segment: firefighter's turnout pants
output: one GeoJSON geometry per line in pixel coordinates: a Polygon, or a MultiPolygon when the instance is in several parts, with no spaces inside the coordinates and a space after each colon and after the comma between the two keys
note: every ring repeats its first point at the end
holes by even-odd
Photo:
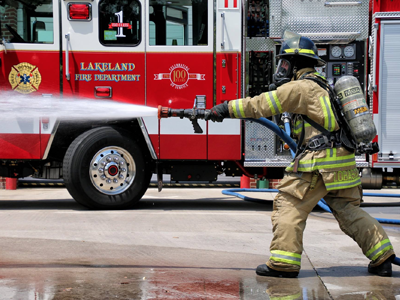
{"type": "Polygon", "coordinates": [[[271,256],[267,264],[270,268],[280,271],[300,271],[301,257],[303,250],[303,233],[308,215],[317,204],[322,197],[331,209],[340,226],[341,230],[357,242],[366,257],[372,261],[372,266],[378,266],[394,253],[393,248],[385,232],[380,224],[360,207],[362,196],[361,184],[343,189],[327,190],[324,181],[325,174],[317,170],[312,172],[287,173],[278,187],[279,192],[275,198],[272,219],[274,236],[270,246],[271,256]]]}

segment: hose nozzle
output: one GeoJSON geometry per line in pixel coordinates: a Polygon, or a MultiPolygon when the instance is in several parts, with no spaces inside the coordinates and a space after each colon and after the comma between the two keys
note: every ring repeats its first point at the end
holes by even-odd
{"type": "Polygon", "coordinates": [[[189,109],[172,109],[168,107],[162,107],[160,104],[158,107],[158,117],[159,119],[164,118],[175,117],[184,118],[188,118],[192,123],[195,133],[203,133],[203,131],[199,125],[198,123],[198,119],[205,119],[206,115],[209,114],[209,110],[195,108],[189,109]]]}
{"type": "Polygon", "coordinates": [[[158,119],[165,118],[171,117],[170,116],[170,110],[172,110],[168,107],[164,107],[160,105],[158,107],[158,119]]]}

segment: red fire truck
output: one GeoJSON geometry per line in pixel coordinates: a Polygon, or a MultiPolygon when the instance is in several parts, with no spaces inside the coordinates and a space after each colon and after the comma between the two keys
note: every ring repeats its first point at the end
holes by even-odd
{"type": "MultiPolygon", "coordinates": [[[[0,91],[7,97],[25,95],[25,99],[91,99],[94,106],[101,101],[115,101],[150,107],[190,108],[207,109],[224,101],[267,92],[275,64],[275,56],[284,31],[290,30],[312,38],[318,46],[318,55],[327,62],[326,67],[318,69],[332,85],[343,75],[354,75],[367,93],[368,47],[374,45],[375,59],[382,51],[378,51],[380,31],[375,31],[374,39],[369,44],[370,10],[382,1],[328,1],[314,0],[300,1],[278,0],[129,0],[1,0],[0,5],[1,38],[0,55],[0,91]]],[[[256,174],[266,178],[281,178],[284,169],[291,160],[291,154],[271,131],[256,123],[228,119],[221,123],[198,121],[203,133],[195,133],[189,121],[177,118],[161,119],[149,116],[121,119],[111,113],[108,118],[73,121],[46,116],[10,120],[0,127],[0,176],[7,177],[63,178],[67,188],[76,201],[90,208],[103,209],[121,209],[130,207],[140,200],[149,185],[152,174],[157,174],[160,182],[163,174],[171,174],[171,181],[215,181],[220,173],[232,176],[256,174]]],[[[363,184],[367,187],[380,187],[388,175],[388,167],[395,168],[399,153],[385,143],[399,143],[391,137],[382,139],[390,125],[378,126],[382,152],[375,157],[357,156],[357,164],[363,172],[363,184]]],[[[377,122],[385,121],[379,92],[384,93],[382,72],[374,71],[383,65],[374,59],[373,109],[377,122]]],[[[389,24],[374,10],[375,22],[394,29],[397,25],[389,24]]],[[[396,115],[394,102],[390,114],[396,115]]]]}
{"type": "Polygon", "coordinates": [[[371,8],[372,10],[371,31],[369,52],[370,62],[370,73],[368,76],[368,91],[370,98],[370,108],[373,113],[374,121],[377,127],[377,135],[376,140],[380,147],[380,152],[371,156],[370,168],[364,169],[362,174],[365,174],[365,184],[373,188],[380,188],[384,182],[392,182],[398,185],[400,172],[400,147],[399,132],[396,125],[400,108],[397,97],[400,91],[400,88],[398,84],[400,64],[400,58],[398,54],[400,47],[400,1],[377,0],[372,2],[371,8]]]}

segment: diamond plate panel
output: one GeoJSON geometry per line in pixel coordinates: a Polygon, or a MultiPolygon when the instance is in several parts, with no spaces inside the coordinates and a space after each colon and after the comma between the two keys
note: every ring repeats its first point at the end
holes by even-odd
{"type": "Polygon", "coordinates": [[[246,38],[246,51],[270,51],[274,52],[275,50],[275,44],[276,44],[273,40],[266,38],[246,38]]]}
{"type": "MultiPolygon", "coordinates": [[[[277,150],[277,137],[273,132],[263,125],[249,121],[245,121],[245,156],[244,167],[287,167],[292,160],[290,152],[286,151],[281,154],[277,150]]],[[[366,160],[366,155],[358,155],[356,158],[356,167],[368,167],[369,164],[366,160]]]]}
{"type": "Polygon", "coordinates": [[[282,36],[282,0],[278,1],[276,0],[270,0],[270,8],[269,6],[270,12],[270,16],[269,21],[270,27],[269,29],[270,37],[274,38],[278,38],[282,36]]]}
{"type": "Polygon", "coordinates": [[[351,40],[364,40],[368,38],[369,1],[360,1],[362,5],[356,6],[341,5],[337,6],[325,6],[327,2],[331,3],[340,2],[355,2],[351,1],[334,0],[330,1],[316,0],[298,0],[294,1],[290,0],[271,0],[270,3],[270,37],[282,37],[285,30],[293,31],[309,37],[314,40],[336,40],[340,39],[351,40]],[[279,5],[281,5],[281,13],[279,14],[279,5]]]}
{"type": "Polygon", "coordinates": [[[270,130],[266,127],[254,122],[246,121],[245,124],[245,166],[269,166],[284,167],[288,165],[292,159],[289,151],[286,151],[281,154],[278,154],[277,147],[276,135],[270,130]]]}

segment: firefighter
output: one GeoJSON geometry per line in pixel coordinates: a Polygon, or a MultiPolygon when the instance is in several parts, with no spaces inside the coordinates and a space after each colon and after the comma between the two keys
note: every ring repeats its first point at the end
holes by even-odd
{"type": "Polygon", "coordinates": [[[361,182],[355,159],[355,151],[342,146],[339,127],[331,106],[328,91],[317,82],[326,82],[325,78],[315,71],[315,67],[326,65],[318,55],[317,48],[310,39],[294,33],[286,32],[278,57],[278,63],[274,78],[276,89],[251,98],[233,100],[213,107],[207,119],[213,121],[220,122],[225,118],[253,118],[268,117],[286,112],[293,113],[293,133],[299,134],[298,139],[303,140],[300,144],[294,160],[285,170],[285,175],[278,186],[279,192],[275,198],[272,213],[273,237],[270,247],[271,256],[267,262],[257,267],[256,273],[262,276],[285,277],[297,277],[300,270],[303,247],[303,233],[308,215],[323,197],[328,204],[342,231],[356,241],[364,254],[371,261],[368,267],[368,272],[382,276],[391,276],[392,272],[391,262],[395,257],[393,248],[386,233],[380,224],[360,207],[362,196],[361,182]],[[323,127],[329,136],[321,133],[315,126],[323,127]]]}

